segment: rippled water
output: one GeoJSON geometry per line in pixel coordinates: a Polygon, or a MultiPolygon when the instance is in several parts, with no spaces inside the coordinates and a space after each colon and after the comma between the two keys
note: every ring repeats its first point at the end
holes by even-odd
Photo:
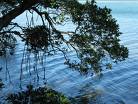
{"type": "MultiPolygon", "coordinates": [[[[113,70],[103,72],[103,76],[81,76],[78,72],[71,70],[66,66],[62,63],[64,63],[64,57],[59,54],[55,55],[57,56],[47,57],[47,63],[45,63],[46,67],[46,80],[43,80],[43,71],[40,67],[39,71],[40,79],[41,80],[37,81],[36,76],[32,69],[32,73],[31,77],[28,72],[29,71],[24,70],[24,73],[22,83],[20,83],[19,79],[20,73],[20,65],[22,57],[23,48],[23,44],[22,43],[18,43],[15,55],[11,57],[8,57],[8,65],[9,71],[11,78],[11,83],[10,80],[5,78],[5,59],[3,58],[0,59],[0,64],[3,68],[3,69],[0,73],[0,77],[1,77],[5,85],[3,89],[0,94],[1,97],[10,92],[12,92],[20,90],[20,84],[22,85],[23,89],[29,82],[34,83],[34,86],[38,86],[44,84],[42,83],[47,82],[47,85],[58,91],[62,92],[68,96],[77,96],[81,94],[85,94],[93,92],[95,88],[98,93],[99,103],[97,100],[97,104],[121,104],[122,101],[126,103],[127,104],[138,104],[138,2],[123,1],[121,2],[117,1],[111,2],[99,2],[98,4],[101,6],[105,6],[105,5],[113,10],[112,12],[113,16],[117,19],[120,26],[120,31],[124,33],[120,36],[121,41],[121,45],[122,44],[128,47],[129,51],[129,58],[125,61],[117,64],[113,66],[113,70]]],[[[21,24],[24,24],[24,18],[25,14],[22,15],[22,16],[16,19],[16,21],[21,21],[21,24]]],[[[63,28],[69,30],[73,29],[73,25],[71,24],[67,24],[71,26],[67,26],[63,28]]],[[[70,56],[70,57],[74,57],[75,54],[73,52],[69,52],[70,56]]],[[[62,27],[58,27],[61,28],[62,30],[62,27]]]]}

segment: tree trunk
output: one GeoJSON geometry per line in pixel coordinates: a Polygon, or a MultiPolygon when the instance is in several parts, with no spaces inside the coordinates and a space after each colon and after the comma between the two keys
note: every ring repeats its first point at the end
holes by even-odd
{"type": "Polygon", "coordinates": [[[5,27],[7,27],[10,23],[11,21],[24,12],[24,11],[29,9],[34,5],[38,3],[38,0],[23,0],[25,1],[18,6],[9,12],[5,15],[0,18],[0,31],[5,27]]]}

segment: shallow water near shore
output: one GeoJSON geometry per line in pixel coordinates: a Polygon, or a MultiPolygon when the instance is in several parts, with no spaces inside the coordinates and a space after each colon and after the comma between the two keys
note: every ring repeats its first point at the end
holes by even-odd
{"type": "MultiPolygon", "coordinates": [[[[12,56],[7,57],[8,63],[8,67],[10,75],[10,80],[8,75],[6,79],[5,60],[6,59],[2,58],[0,60],[0,66],[3,68],[0,73],[0,76],[5,84],[3,89],[1,90],[0,97],[2,97],[7,94],[12,92],[16,92],[21,90],[21,86],[23,90],[27,84],[32,83],[35,87],[43,85],[45,82],[50,87],[65,94],[65,95],[73,97],[78,96],[83,94],[87,96],[88,95],[88,98],[93,98],[93,93],[94,95],[95,93],[97,97],[95,102],[93,101],[89,104],[137,104],[138,102],[138,18],[138,2],[122,1],[111,2],[107,1],[109,2],[98,2],[98,5],[102,6],[103,8],[106,4],[106,6],[112,9],[112,11],[113,17],[117,19],[117,22],[120,26],[120,30],[123,34],[120,36],[121,42],[119,42],[129,48],[129,58],[124,61],[113,65],[113,69],[109,71],[109,70],[104,71],[102,76],[83,76],[78,72],[70,69],[65,65],[64,64],[64,58],[61,53],[54,56],[48,57],[46,57],[45,67],[46,65],[46,79],[43,79],[44,75],[44,71],[41,67],[38,71],[39,75],[39,80],[37,80],[36,73],[32,70],[30,70],[32,74],[31,73],[31,77],[29,73],[25,68],[25,64],[24,66],[23,77],[22,81],[19,80],[20,76],[20,66],[23,54],[23,44],[22,42],[18,42],[15,54],[12,56]]],[[[22,25],[23,24],[24,24],[25,13],[23,15],[15,19],[15,21],[20,21],[22,25]]],[[[70,30],[74,29],[72,24],[68,24],[64,29],[70,30]]],[[[75,53],[71,51],[69,53],[70,57],[75,57],[75,53]]]]}

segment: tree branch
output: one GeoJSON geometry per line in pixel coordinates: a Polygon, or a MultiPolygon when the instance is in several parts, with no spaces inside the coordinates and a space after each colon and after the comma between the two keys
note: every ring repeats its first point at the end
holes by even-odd
{"type": "Polygon", "coordinates": [[[38,0],[27,0],[29,1],[25,0],[24,1],[24,2],[20,4],[20,5],[16,7],[8,13],[0,18],[0,31],[5,27],[7,27],[10,23],[11,21],[24,12],[24,11],[29,9],[34,5],[38,3],[38,0]]]}

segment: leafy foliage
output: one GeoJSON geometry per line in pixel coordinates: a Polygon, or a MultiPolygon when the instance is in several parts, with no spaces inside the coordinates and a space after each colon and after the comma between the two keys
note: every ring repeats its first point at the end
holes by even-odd
{"type": "Polygon", "coordinates": [[[49,34],[50,34],[48,29],[43,26],[38,26],[34,28],[28,28],[24,30],[25,37],[26,45],[30,46],[30,49],[36,51],[40,51],[41,49],[45,50],[44,49],[46,50],[48,46],[48,38],[49,34]]]}
{"type": "Polygon", "coordinates": [[[13,54],[16,43],[16,38],[10,34],[1,33],[0,36],[0,56],[7,54],[5,53],[8,52],[12,55],[13,54]]]}
{"type": "MultiPolygon", "coordinates": [[[[41,25],[35,26],[33,24],[28,26],[24,27],[17,25],[19,23],[14,23],[12,28],[9,29],[11,33],[15,26],[16,27],[20,28],[22,32],[18,31],[12,33],[21,37],[25,41],[26,45],[28,48],[27,49],[30,53],[34,52],[39,54],[39,52],[43,52],[47,54],[48,55],[53,55],[58,52],[62,52],[65,58],[66,59],[65,64],[69,65],[69,67],[73,68],[81,72],[82,73],[86,74],[89,72],[93,73],[97,73],[101,72],[103,68],[111,69],[113,64],[111,63],[125,60],[128,56],[128,49],[119,43],[120,41],[119,37],[121,34],[119,31],[119,26],[116,21],[112,16],[111,14],[111,10],[105,7],[104,8],[98,7],[95,1],[93,0],[91,2],[87,2],[84,4],[82,4],[76,0],[33,0],[35,1],[29,0],[30,1],[24,0],[17,1],[13,0],[10,0],[11,2],[15,2],[17,3],[12,3],[12,7],[13,11],[16,10],[16,7],[20,8],[20,6],[27,8],[27,6],[30,11],[32,10],[32,15],[34,11],[35,12],[41,17],[42,23],[41,25]],[[68,23],[68,20],[69,21],[75,25],[77,27],[71,31],[61,31],[57,28],[56,27],[60,25],[61,27],[64,24],[68,23]],[[69,57],[68,56],[68,50],[70,49],[76,52],[76,54],[77,58],[73,60],[69,57]],[[52,8],[52,12],[47,10],[52,8]],[[60,22],[56,20],[60,18],[60,22]],[[29,4],[25,7],[26,5],[24,4],[29,4]],[[42,7],[43,9],[39,8],[42,7]]],[[[11,3],[7,0],[4,0],[0,2],[11,3]]],[[[5,32],[4,26],[1,32],[5,32]]],[[[3,40],[3,38],[1,35],[0,39],[3,40]]],[[[21,13],[17,14],[18,15],[21,13]]],[[[13,36],[12,34],[10,35],[13,36]]]]}
{"type": "Polygon", "coordinates": [[[33,89],[33,86],[32,85],[28,85],[27,87],[27,91],[23,91],[16,94],[10,94],[7,98],[8,102],[12,104],[70,104],[70,101],[63,95],[62,94],[55,91],[51,89],[49,89],[45,87],[41,87],[37,89],[33,89]]]}
{"type": "Polygon", "coordinates": [[[102,8],[98,7],[94,1],[91,1],[91,3],[87,2],[85,5],[81,4],[80,4],[75,0],[69,0],[67,4],[65,4],[66,6],[66,12],[70,14],[72,16],[72,20],[77,26],[76,31],[75,29],[75,34],[73,34],[70,38],[69,42],[74,46],[80,51],[77,51],[79,58],[81,62],[77,64],[78,69],[83,72],[87,72],[89,68],[90,70],[93,69],[96,73],[101,71],[102,70],[101,68],[104,62],[106,67],[107,66],[111,63],[107,63],[103,60],[105,60],[105,58],[109,58],[115,62],[119,61],[117,60],[121,61],[128,57],[128,52],[127,48],[122,45],[119,44],[119,37],[121,33],[119,31],[119,27],[114,18],[112,18],[111,11],[111,10],[105,7],[106,8],[102,8]]]}
{"type": "Polygon", "coordinates": [[[6,3],[10,5],[14,5],[17,1],[18,0],[1,0],[0,3],[6,3]]]}

